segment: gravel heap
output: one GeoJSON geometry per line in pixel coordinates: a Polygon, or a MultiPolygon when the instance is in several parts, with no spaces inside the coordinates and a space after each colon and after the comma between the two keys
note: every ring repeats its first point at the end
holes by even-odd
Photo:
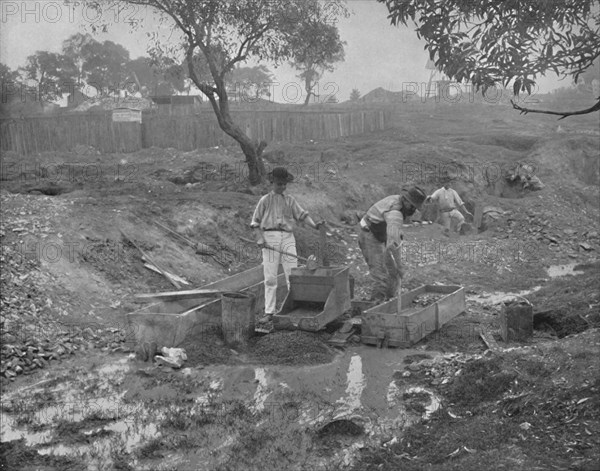
{"type": "Polygon", "coordinates": [[[257,339],[251,349],[250,354],[255,360],[265,364],[275,364],[302,365],[326,363],[332,361],[334,353],[321,337],[319,334],[310,333],[301,331],[280,331],[257,339]]]}

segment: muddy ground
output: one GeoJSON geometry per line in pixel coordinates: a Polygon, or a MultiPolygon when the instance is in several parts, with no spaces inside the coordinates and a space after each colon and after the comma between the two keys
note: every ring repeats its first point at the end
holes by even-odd
{"type": "MultiPolygon", "coordinates": [[[[288,189],[316,218],[330,221],[327,250],[334,265],[350,265],[356,300],[368,296],[368,273],[356,242],[356,213],[403,185],[417,183],[429,193],[438,186],[436,179],[450,172],[459,175],[456,187],[472,211],[476,204],[497,208],[482,232],[446,237],[438,224],[412,224],[405,227],[404,261],[408,268],[403,290],[434,283],[462,285],[467,292],[467,311],[409,349],[376,349],[352,340],[342,349],[328,345],[334,327],[316,333],[282,332],[254,338],[246,350],[231,350],[224,342],[218,327],[185,342],[188,360],[180,371],[134,359],[124,314],[139,308],[132,295],[175,289],[167,279],[145,267],[140,249],[158,265],[196,288],[260,264],[259,250],[240,237],[252,238],[248,223],[257,200],[267,187],[249,187],[240,150],[234,146],[186,152],[152,148],[132,154],[99,155],[94,149],[78,147],[68,154],[46,153],[34,156],[2,155],[2,297],[2,469],[145,469],[149,470],[326,469],[386,470],[572,469],[591,470],[600,468],[599,374],[600,306],[598,283],[599,188],[597,116],[577,117],[559,122],[548,116],[521,116],[501,105],[430,103],[396,110],[393,129],[327,142],[269,145],[266,165],[287,165],[298,178],[288,189]],[[534,305],[534,335],[526,341],[504,343],[499,335],[502,302],[519,295],[534,305]],[[546,187],[532,192],[504,181],[500,173],[518,162],[530,164],[546,187]],[[199,255],[158,224],[212,247],[215,255],[199,255]],[[500,347],[492,352],[478,334],[488,331],[500,347]]],[[[299,254],[307,256],[319,249],[317,233],[301,226],[297,233],[299,254]]]]}

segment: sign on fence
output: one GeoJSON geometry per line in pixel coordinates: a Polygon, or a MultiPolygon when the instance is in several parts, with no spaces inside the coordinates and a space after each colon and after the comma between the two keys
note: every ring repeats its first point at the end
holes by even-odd
{"type": "Polygon", "coordinates": [[[113,110],[112,115],[112,122],[135,122],[142,123],[142,111],[133,109],[125,108],[118,108],[113,110]]]}

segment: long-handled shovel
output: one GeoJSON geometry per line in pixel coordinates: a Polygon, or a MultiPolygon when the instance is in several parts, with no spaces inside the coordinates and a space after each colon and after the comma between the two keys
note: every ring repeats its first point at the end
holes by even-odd
{"type": "MultiPolygon", "coordinates": [[[[274,247],[265,244],[262,246],[266,249],[272,250],[281,254],[293,257],[297,259],[306,263],[306,269],[313,270],[317,268],[317,261],[314,255],[312,255],[307,258],[278,249],[274,247]]],[[[244,241],[250,243],[256,243],[255,241],[243,237],[239,237],[244,241]]]]}
{"type": "Polygon", "coordinates": [[[396,272],[398,279],[398,284],[396,293],[397,297],[397,313],[399,314],[402,310],[402,301],[401,294],[402,280],[401,273],[402,273],[399,259],[401,247],[401,244],[397,247],[392,248],[388,248],[390,257],[393,262],[396,272]]]}

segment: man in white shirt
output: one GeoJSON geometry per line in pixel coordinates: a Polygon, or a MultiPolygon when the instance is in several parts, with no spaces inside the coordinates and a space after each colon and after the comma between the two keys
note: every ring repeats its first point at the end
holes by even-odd
{"type": "Polygon", "coordinates": [[[427,197],[426,202],[430,202],[432,201],[437,203],[440,211],[439,222],[445,227],[446,233],[451,229],[457,232],[460,232],[460,230],[465,221],[464,216],[459,212],[457,208],[461,208],[467,215],[474,216],[466,208],[462,200],[456,191],[450,187],[450,180],[447,180],[443,187],[438,189],[431,195],[427,197]]]}
{"type": "Polygon", "coordinates": [[[283,267],[289,289],[289,278],[292,268],[297,266],[297,260],[292,256],[296,254],[296,243],[293,230],[297,222],[304,222],[314,229],[318,229],[323,222],[315,223],[306,210],[302,208],[293,196],[284,194],[288,183],[293,181],[295,177],[282,167],[276,167],[268,176],[271,183],[272,190],[260,199],[255,209],[250,225],[254,230],[257,237],[257,245],[262,248],[265,294],[265,314],[259,321],[265,323],[270,321],[276,310],[277,275],[280,262],[283,267]],[[283,255],[279,252],[264,248],[269,246],[292,255],[283,255]]]}

